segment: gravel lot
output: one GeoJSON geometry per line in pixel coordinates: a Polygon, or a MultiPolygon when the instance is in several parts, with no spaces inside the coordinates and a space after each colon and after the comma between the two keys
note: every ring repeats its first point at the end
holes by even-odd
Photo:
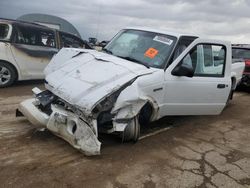
{"type": "Polygon", "coordinates": [[[131,143],[121,144],[118,138],[108,135],[101,135],[102,147],[102,155],[95,157],[87,157],[72,148],[69,144],[47,131],[38,131],[24,118],[15,118],[15,110],[19,102],[31,96],[31,88],[36,86],[42,87],[42,81],[20,82],[12,87],[0,90],[0,187],[73,187],[127,188],[179,187],[223,187],[227,188],[250,187],[250,93],[246,91],[238,91],[233,100],[220,116],[174,117],[163,118],[150,126],[173,127],[166,131],[141,140],[135,144],[131,143]]]}

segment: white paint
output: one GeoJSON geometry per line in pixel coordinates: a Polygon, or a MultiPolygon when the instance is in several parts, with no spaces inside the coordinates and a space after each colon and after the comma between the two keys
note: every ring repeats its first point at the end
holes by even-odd
{"type": "Polygon", "coordinates": [[[46,126],[49,120],[49,116],[38,109],[36,105],[36,99],[32,98],[33,99],[28,99],[20,103],[20,104],[18,108],[29,121],[34,125],[39,128],[46,126]]]}
{"type": "MultiPolygon", "coordinates": [[[[75,147],[87,153],[97,154],[98,148],[100,145],[97,139],[97,122],[92,113],[93,108],[107,97],[115,92],[127,83],[132,82],[119,95],[114,105],[111,113],[114,115],[113,122],[113,128],[107,131],[108,133],[117,132],[123,132],[127,125],[126,121],[137,116],[143,106],[148,102],[153,106],[153,112],[152,121],[168,115],[212,115],[221,113],[227,101],[231,87],[231,75],[237,75],[238,79],[241,77],[243,64],[239,64],[232,73],[231,46],[229,42],[201,39],[196,39],[193,43],[186,48],[180,55],[166,70],[153,68],[147,68],[142,65],[113,56],[108,54],[92,50],[63,48],[52,60],[45,70],[47,84],[46,88],[59,97],[82,112],[87,119],[89,130],[86,125],[79,121],[79,117],[71,112],[55,107],[52,108],[53,112],[46,126],[56,134],[69,142],[75,147]],[[192,48],[201,43],[223,45],[227,48],[226,59],[225,73],[223,77],[201,77],[195,76],[191,78],[174,76],[170,73],[190,51],[192,48]],[[83,128],[75,137],[69,136],[69,132],[67,126],[71,126],[64,122],[64,115],[66,119],[70,119],[83,128]],[[225,88],[220,89],[216,88],[218,84],[226,84],[225,88]],[[89,134],[90,140],[84,140],[84,133],[89,134]],[[72,142],[76,138],[81,140],[78,142],[72,142]],[[56,112],[61,115],[57,117],[56,112]],[[122,123],[118,122],[123,119],[122,123]]],[[[27,105],[24,111],[28,111],[28,118],[38,116],[40,112],[27,105]]]]}
{"type": "Polygon", "coordinates": [[[118,89],[126,83],[139,76],[152,73],[158,69],[149,69],[142,65],[138,64],[104,53],[98,52],[93,50],[77,49],[62,49],[52,60],[49,66],[45,70],[46,75],[47,73],[46,79],[49,84],[45,86],[55,94],[59,96],[70,104],[75,105],[81,109],[87,114],[90,114],[94,106],[104,97],[118,89]],[[63,59],[61,59],[60,54],[67,54],[68,52],[71,58],[73,50],[80,52],[85,52],[78,56],[69,60],[65,63],[63,63],[63,59]]]}
{"type": "Polygon", "coordinates": [[[45,68],[51,60],[52,56],[58,52],[60,38],[59,33],[55,30],[50,29],[55,35],[55,47],[51,47],[43,45],[18,44],[14,42],[10,37],[14,35],[13,31],[11,21],[0,20],[0,24],[5,24],[9,26],[8,36],[3,40],[0,41],[0,61],[5,61],[9,63],[14,66],[17,71],[18,75],[17,80],[44,79],[45,76],[43,72],[45,68]],[[37,55],[37,52],[41,52],[40,55],[37,55]],[[29,51],[29,53],[26,52],[29,51]]]}
{"type": "Polygon", "coordinates": [[[36,87],[32,89],[32,92],[36,95],[42,92],[39,88],[36,87]]]}
{"type": "MultiPolygon", "coordinates": [[[[83,121],[76,115],[70,112],[56,106],[52,106],[52,111],[53,111],[47,124],[46,127],[55,134],[61,137],[68,142],[75,148],[83,152],[84,152],[84,154],[88,156],[93,155],[99,155],[100,151],[101,143],[98,141],[97,136],[92,129],[93,127],[92,127],[83,121]],[[65,117],[65,121],[61,120],[60,116],[64,116],[65,117]],[[75,124],[76,128],[74,133],[73,129],[73,125],[71,124],[75,124]]],[[[97,130],[94,131],[97,132],[97,130]]]]}
{"type": "Polygon", "coordinates": [[[239,83],[240,83],[242,76],[245,66],[245,62],[236,62],[232,64],[231,78],[232,77],[236,79],[236,82],[233,88],[234,91],[239,83]]]}
{"type": "MultiPolygon", "coordinates": [[[[24,48],[30,51],[41,51],[44,53],[48,53],[52,52],[57,53],[58,49],[50,47],[42,46],[38,46],[22,44],[17,44],[9,43],[11,52],[16,64],[18,65],[19,71],[21,74],[21,78],[24,78],[25,80],[30,79],[43,79],[44,77],[43,71],[50,61],[50,57],[37,57],[29,55],[25,52],[17,48],[21,47],[19,48],[24,48]]],[[[14,62],[9,62],[12,63],[14,62]]]]}

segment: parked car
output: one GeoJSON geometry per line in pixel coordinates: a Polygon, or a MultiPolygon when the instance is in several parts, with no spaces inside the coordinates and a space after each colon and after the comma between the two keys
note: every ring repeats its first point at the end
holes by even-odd
{"type": "Polygon", "coordinates": [[[98,39],[93,37],[90,37],[88,42],[90,42],[88,43],[92,46],[96,46],[98,42],[98,39]]]}
{"type": "Polygon", "coordinates": [[[250,48],[249,46],[241,45],[233,45],[232,47],[232,51],[233,63],[234,63],[240,60],[241,62],[242,58],[245,62],[245,68],[244,70],[242,79],[240,83],[242,85],[246,85],[244,86],[250,87],[250,48]]]}
{"type": "Polygon", "coordinates": [[[19,80],[39,79],[43,79],[44,75],[43,71],[45,67],[49,62],[55,53],[56,54],[61,48],[65,47],[86,48],[90,49],[91,47],[84,41],[76,36],[40,25],[31,23],[13,20],[0,19],[0,87],[5,87],[11,85],[14,81],[19,80]]]}
{"type": "Polygon", "coordinates": [[[46,77],[45,92],[37,88],[32,89],[36,97],[23,101],[18,108],[17,115],[24,114],[33,125],[45,127],[68,142],[74,147],[89,155],[99,154],[101,144],[97,137],[100,132],[120,135],[123,141],[137,141],[140,136],[140,129],[148,123],[165,116],[176,115],[219,115],[226,105],[237,82],[235,75],[241,75],[244,67],[244,62],[238,63],[236,70],[232,62],[231,43],[222,41],[201,39],[195,36],[141,28],[131,28],[122,30],[112,39],[102,52],[82,49],[70,49],[64,48],[55,56],[45,70],[46,77]]]}
{"type": "Polygon", "coordinates": [[[104,48],[109,42],[110,41],[104,40],[100,42],[99,45],[100,47],[104,48]]]}

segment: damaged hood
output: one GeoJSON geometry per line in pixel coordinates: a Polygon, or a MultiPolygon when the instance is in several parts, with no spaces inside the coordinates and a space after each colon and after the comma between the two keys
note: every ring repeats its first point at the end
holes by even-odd
{"type": "Polygon", "coordinates": [[[116,57],[108,54],[92,50],[78,49],[62,49],[52,60],[51,62],[45,70],[47,84],[46,87],[53,93],[69,103],[75,105],[87,114],[90,114],[95,105],[106,96],[119,89],[120,87],[139,76],[149,74],[157,70],[156,69],[150,68],[146,68],[145,66],[116,57]]]}

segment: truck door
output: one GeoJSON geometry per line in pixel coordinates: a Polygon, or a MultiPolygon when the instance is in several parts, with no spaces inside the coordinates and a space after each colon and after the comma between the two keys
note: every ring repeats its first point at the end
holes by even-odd
{"type": "Polygon", "coordinates": [[[160,111],[160,116],[169,115],[213,115],[221,113],[227,101],[230,92],[231,84],[231,49],[229,43],[222,43],[214,41],[205,41],[200,39],[196,39],[168,68],[165,72],[165,79],[164,83],[165,89],[164,103],[160,111]],[[193,68],[193,77],[181,76],[176,76],[171,73],[176,67],[182,65],[193,68]]]}
{"type": "Polygon", "coordinates": [[[14,58],[19,67],[21,73],[24,78],[31,79],[39,79],[44,77],[43,71],[45,67],[49,62],[53,55],[58,52],[55,42],[55,35],[53,30],[45,29],[38,27],[33,27],[25,25],[15,25],[14,30],[14,35],[13,42],[11,45],[11,50],[14,58]]]}

